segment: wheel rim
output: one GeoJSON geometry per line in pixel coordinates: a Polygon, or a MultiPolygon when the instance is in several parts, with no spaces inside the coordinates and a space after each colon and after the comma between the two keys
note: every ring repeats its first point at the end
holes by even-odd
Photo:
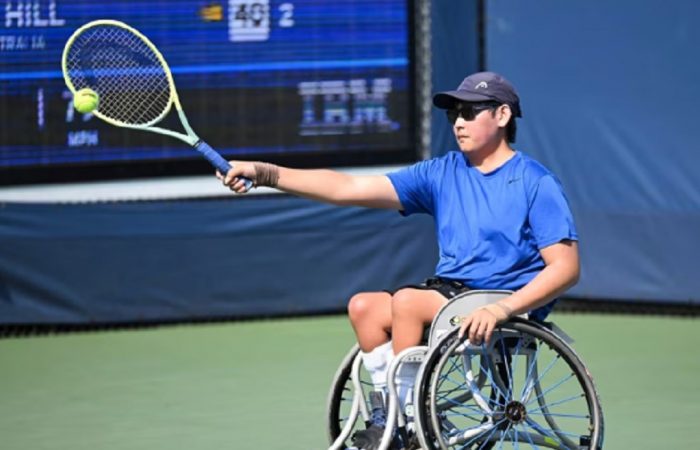
{"type": "Polygon", "coordinates": [[[420,384],[422,394],[426,396],[427,422],[425,417],[419,418],[430,425],[424,428],[424,438],[432,448],[449,449],[459,448],[508,449],[540,448],[573,449],[599,448],[602,444],[602,416],[593,384],[585,368],[573,351],[553,334],[528,323],[514,322],[494,333],[490,348],[466,346],[455,339],[445,339],[439,358],[433,355],[425,363],[434,365],[430,371],[427,367],[420,384]]]}
{"type": "MultiPolygon", "coordinates": [[[[360,349],[356,345],[345,357],[335,377],[332,385],[328,403],[328,430],[329,442],[333,443],[347,424],[351,418],[350,414],[352,407],[354,391],[351,369],[353,361],[360,349]]],[[[374,389],[370,376],[364,368],[360,368],[360,383],[364,392],[366,393],[374,389]]],[[[358,413],[352,425],[353,431],[348,435],[351,436],[355,430],[361,429],[365,429],[367,425],[360,414],[358,413]]]]}

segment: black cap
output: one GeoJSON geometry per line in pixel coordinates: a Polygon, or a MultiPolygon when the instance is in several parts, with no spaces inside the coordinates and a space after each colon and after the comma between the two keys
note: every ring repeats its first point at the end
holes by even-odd
{"type": "Polygon", "coordinates": [[[499,74],[492,72],[480,72],[468,76],[462,82],[456,90],[437,93],[433,98],[433,104],[437,107],[443,109],[452,109],[456,102],[462,101],[471,102],[480,102],[495,101],[508,104],[516,117],[521,117],[522,115],[519,102],[519,98],[512,84],[499,74]]]}

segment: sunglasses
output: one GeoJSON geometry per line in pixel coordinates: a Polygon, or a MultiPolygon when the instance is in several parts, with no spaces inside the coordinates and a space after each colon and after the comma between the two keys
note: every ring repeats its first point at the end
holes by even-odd
{"type": "Polygon", "coordinates": [[[491,102],[486,103],[457,103],[454,108],[446,110],[447,117],[450,123],[454,124],[460,116],[467,121],[471,121],[481,112],[487,110],[493,110],[499,107],[502,103],[491,102]]]}

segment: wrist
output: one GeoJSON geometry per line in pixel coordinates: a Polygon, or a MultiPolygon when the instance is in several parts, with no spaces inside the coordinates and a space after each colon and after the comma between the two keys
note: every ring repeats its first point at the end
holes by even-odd
{"type": "Polygon", "coordinates": [[[498,307],[505,313],[507,318],[511,318],[514,314],[514,313],[513,309],[504,303],[502,302],[497,302],[493,304],[498,307]]]}
{"type": "Polygon", "coordinates": [[[510,318],[512,314],[512,310],[506,306],[505,309],[502,304],[496,303],[492,303],[482,308],[488,312],[496,318],[498,322],[505,322],[510,318]]]}
{"type": "Polygon", "coordinates": [[[279,177],[279,167],[273,164],[261,162],[254,162],[253,164],[255,171],[255,186],[261,186],[276,187],[278,183],[279,177]]]}

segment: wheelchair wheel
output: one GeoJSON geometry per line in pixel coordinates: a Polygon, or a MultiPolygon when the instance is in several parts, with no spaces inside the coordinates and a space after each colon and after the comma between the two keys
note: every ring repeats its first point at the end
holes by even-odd
{"type": "Polygon", "coordinates": [[[572,349],[559,337],[541,324],[516,318],[496,329],[489,345],[473,346],[457,338],[457,329],[450,332],[428,354],[418,381],[416,421],[425,449],[535,449],[542,448],[584,450],[600,450],[603,444],[603,418],[597,393],[592,379],[586,367],[572,349]]]}
{"type": "MultiPolygon", "coordinates": [[[[350,438],[355,430],[364,429],[368,426],[367,418],[363,416],[362,411],[357,411],[353,416],[353,400],[355,389],[353,384],[352,371],[353,362],[359,353],[359,345],[354,345],[346,355],[337,370],[332,383],[327,402],[327,426],[329,442],[332,444],[346,427],[351,427],[351,431],[347,435],[343,449],[350,446],[350,438]]],[[[373,388],[370,376],[360,363],[359,381],[364,393],[369,393],[373,388]]],[[[363,407],[367,408],[366,394],[363,407]]]]}

